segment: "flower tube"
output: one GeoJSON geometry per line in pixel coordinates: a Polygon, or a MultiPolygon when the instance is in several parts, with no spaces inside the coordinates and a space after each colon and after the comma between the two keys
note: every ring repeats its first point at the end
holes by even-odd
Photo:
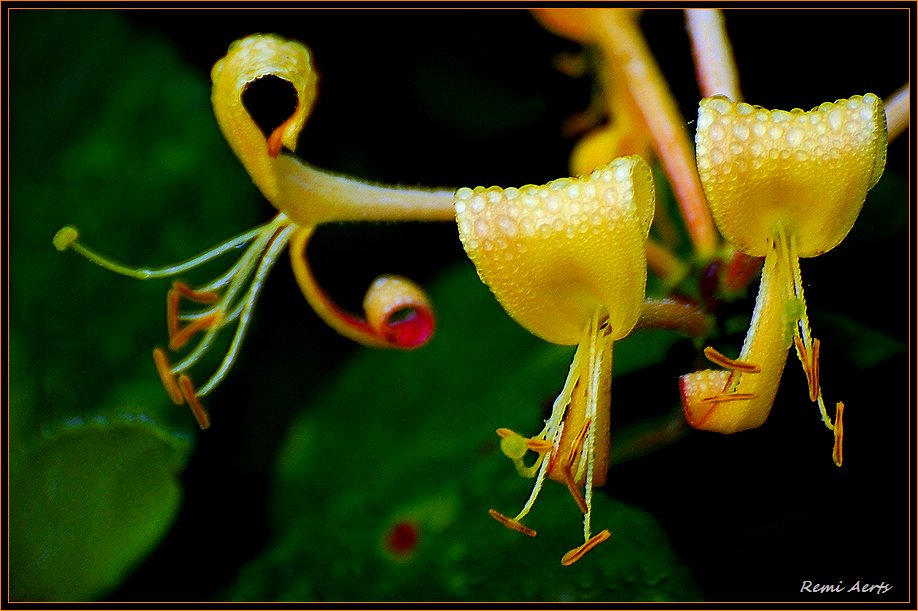
{"type": "Polygon", "coordinates": [[[531,495],[520,512],[512,518],[491,509],[491,515],[505,526],[533,537],[537,533],[520,522],[532,508],[547,477],[565,484],[583,515],[584,543],[564,554],[561,564],[570,565],[611,535],[607,529],[593,536],[591,524],[592,488],[605,483],[609,457],[609,407],[613,342],[629,334],[641,316],[646,280],[645,243],[653,216],[655,197],[651,171],[640,156],[617,158],[586,175],[556,180],[545,185],[503,189],[498,187],[457,190],[455,200],[456,216],[463,245],[482,279],[510,315],[526,329],[549,342],[578,346],[566,381],[541,432],[529,439],[507,428],[498,429],[501,450],[513,461],[520,475],[536,478],[531,495]],[[538,456],[531,465],[524,461],[529,451],[538,456]]]}
{"type": "Polygon", "coordinates": [[[811,335],[798,259],[821,255],[838,245],[852,228],[870,188],[879,180],[885,166],[887,135],[883,104],[876,95],[868,94],[821,105],[811,110],[773,111],[720,97],[706,98],[700,103],[696,147],[698,170],[717,226],[733,247],[746,254],[766,258],[749,333],[737,359],[730,359],[709,347],[705,352],[708,358],[725,369],[694,372],[680,378],[683,408],[689,424],[701,429],[730,433],[762,425],[771,408],[790,345],[794,345],[808,382],[810,401],[817,403],[823,423],[834,433],[833,461],[842,466],[843,402],[837,402],[835,421],[829,419],[821,389],[819,373],[820,341],[811,335]]]}

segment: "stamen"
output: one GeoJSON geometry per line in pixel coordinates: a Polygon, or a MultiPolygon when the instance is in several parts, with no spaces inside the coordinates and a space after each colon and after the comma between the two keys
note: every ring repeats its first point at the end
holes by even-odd
{"type": "Polygon", "coordinates": [[[525,442],[528,449],[537,453],[542,454],[551,451],[554,447],[554,443],[546,440],[531,438],[526,438],[525,442]]]}
{"type": "Polygon", "coordinates": [[[218,369],[199,391],[199,396],[205,396],[215,388],[224,378],[229,371],[237,356],[250,323],[253,309],[269,272],[272,268],[281,252],[287,246],[291,234],[297,230],[297,225],[287,224],[276,230],[262,254],[251,283],[246,294],[243,307],[239,315],[239,323],[226,354],[218,369]]]}
{"type": "Polygon", "coordinates": [[[744,401],[751,400],[756,398],[756,393],[723,393],[703,398],[699,401],[706,403],[718,403],[723,402],[744,401]]]}
{"type": "Polygon", "coordinates": [[[796,348],[801,360],[807,380],[810,400],[813,402],[817,401],[820,393],[819,376],[819,352],[820,342],[818,338],[812,338],[812,350],[807,350],[803,341],[799,336],[795,336],[794,340],[796,348]]]}
{"type": "Polygon", "coordinates": [[[167,292],[167,305],[166,309],[167,323],[167,333],[170,341],[170,345],[179,332],[181,323],[180,318],[180,302],[181,296],[174,286],[167,292]]]}
{"type": "Polygon", "coordinates": [[[564,566],[569,566],[576,562],[588,552],[599,544],[609,539],[611,535],[610,531],[605,529],[588,540],[583,544],[569,551],[562,557],[561,564],[564,566]]]}
{"type": "Polygon", "coordinates": [[[500,446],[502,453],[512,459],[518,459],[522,458],[527,450],[542,454],[551,450],[553,446],[552,442],[541,439],[533,438],[525,438],[508,428],[500,428],[495,431],[501,438],[500,446]]]}
{"type": "Polygon", "coordinates": [[[509,518],[493,509],[489,509],[489,514],[496,520],[505,526],[510,529],[524,534],[530,537],[534,537],[538,534],[536,531],[525,526],[518,522],[517,520],[509,518]]]}
{"type": "Polygon", "coordinates": [[[172,290],[176,291],[180,296],[196,303],[208,305],[216,303],[219,299],[219,294],[214,291],[209,290],[205,291],[200,291],[193,289],[183,282],[176,280],[173,284],[172,290]]]}
{"type": "Polygon", "coordinates": [[[193,269],[237,247],[250,241],[258,235],[263,227],[257,227],[236,236],[197,256],[180,263],[159,268],[134,268],[111,260],[95,252],[78,242],[78,231],[73,226],[66,226],[57,232],[53,240],[55,247],[59,250],[71,249],[96,264],[115,273],[139,279],[148,279],[168,277],[193,269]]]}
{"type": "Polygon", "coordinates": [[[566,485],[571,495],[577,504],[582,513],[585,514],[589,511],[589,508],[573,477],[570,464],[566,464],[562,470],[566,485]]]}
{"type": "Polygon", "coordinates": [[[201,404],[190,378],[185,373],[178,376],[178,384],[181,390],[182,395],[188,403],[199,425],[202,430],[209,428],[210,424],[209,416],[201,404]]]}
{"type": "MultiPolygon", "coordinates": [[[[582,513],[586,514],[590,510],[574,479],[571,469],[576,454],[582,450],[587,431],[590,425],[589,417],[575,439],[561,469],[564,477],[566,486],[580,509],[582,513]]],[[[587,486],[591,486],[592,482],[587,480],[587,486]]]]}
{"type": "Polygon", "coordinates": [[[841,467],[843,460],[843,416],[844,406],[843,402],[838,402],[836,405],[836,415],[834,425],[834,437],[833,460],[837,467],[841,467]]]}
{"type": "Polygon", "coordinates": [[[171,370],[171,366],[165,353],[162,349],[157,347],[153,351],[153,357],[156,368],[163,385],[175,405],[181,405],[185,402],[182,391],[180,389],[171,370]]]}
{"type": "Polygon", "coordinates": [[[709,346],[704,349],[704,354],[710,361],[727,369],[744,373],[761,373],[761,367],[756,364],[734,359],[730,359],[718,351],[714,348],[709,346]]]}
{"type": "Polygon", "coordinates": [[[219,324],[221,320],[221,312],[214,312],[200,318],[195,319],[183,328],[174,331],[170,323],[170,339],[169,346],[170,350],[175,351],[180,349],[198,332],[219,324]]]}

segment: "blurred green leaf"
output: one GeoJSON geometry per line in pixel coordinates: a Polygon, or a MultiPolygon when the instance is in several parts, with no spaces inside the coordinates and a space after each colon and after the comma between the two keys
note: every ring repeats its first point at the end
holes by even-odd
{"type": "Polygon", "coordinates": [[[170,526],[180,504],[179,475],[191,449],[195,426],[186,409],[173,406],[161,387],[150,357],[150,348],[164,340],[163,311],[166,283],[143,283],[109,274],[74,254],[56,252],[50,241],[59,227],[73,222],[90,245],[129,263],[157,265],[188,256],[257,222],[259,197],[221,138],[210,110],[206,75],[193,73],[167,45],[129,27],[117,13],[102,11],[22,11],[11,12],[10,307],[10,476],[11,593],[16,600],[88,599],[102,595],[153,548],[170,526]]]}
{"type": "MultiPolygon", "coordinates": [[[[659,526],[646,514],[615,500],[599,488],[594,495],[593,529],[610,528],[613,537],[570,568],[559,565],[562,554],[582,542],[582,516],[564,487],[549,481],[526,523],[540,532],[534,540],[504,528],[487,515],[491,506],[512,515],[526,499],[533,480],[521,479],[497,447],[495,428],[505,425],[521,432],[535,432],[540,426],[540,409],[549,404],[564,382],[573,349],[543,343],[509,320],[467,264],[442,276],[431,292],[442,326],[428,348],[406,353],[361,350],[295,423],[279,457],[274,505],[277,536],[275,546],[246,569],[231,596],[241,600],[539,600],[547,601],[692,599],[699,596],[686,570],[672,552],[659,526]],[[386,541],[407,533],[407,553],[398,553],[386,541]]],[[[615,365],[627,370],[640,351],[623,351],[615,365]]],[[[608,487],[614,496],[614,470],[608,487]]]]}
{"type": "Polygon", "coordinates": [[[11,537],[10,557],[12,599],[85,600],[119,583],[125,566],[131,566],[169,526],[180,503],[180,490],[175,475],[182,467],[189,447],[163,434],[159,428],[148,422],[119,422],[98,418],[90,422],[79,422],[51,436],[29,455],[28,461],[12,476],[10,484],[10,522],[16,527],[11,537]]]}

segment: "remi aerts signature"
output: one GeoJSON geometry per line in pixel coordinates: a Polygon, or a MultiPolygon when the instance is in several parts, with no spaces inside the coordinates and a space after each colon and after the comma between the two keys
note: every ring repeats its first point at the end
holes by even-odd
{"type": "Polygon", "coordinates": [[[800,592],[807,592],[817,594],[846,593],[862,593],[885,594],[891,590],[893,586],[883,581],[879,583],[870,583],[859,580],[853,583],[847,583],[843,581],[838,581],[837,583],[827,584],[815,583],[809,580],[803,580],[800,588],[800,592]]]}

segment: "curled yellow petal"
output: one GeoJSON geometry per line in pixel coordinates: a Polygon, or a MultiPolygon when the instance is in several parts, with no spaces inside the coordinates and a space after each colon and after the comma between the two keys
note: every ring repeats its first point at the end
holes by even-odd
{"type": "Polygon", "coordinates": [[[312,166],[292,155],[280,154],[281,145],[292,151],[313,105],[317,90],[317,79],[308,49],[302,44],[274,35],[258,34],[236,41],[230,47],[225,57],[216,63],[212,71],[212,103],[218,123],[226,139],[258,187],[271,204],[299,226],[313,226],[324,222],[358,220],[453,220],[452,190],[407,188],[370,184],[341,175],[336,175],[312,166]],[[251,84],[269,75],[288,82],[296,91],[297,105],[293,114],[269,134],[264,134],[249,113],[243,102],[243,95],[251,84]]]}
{"type": "Polygon", "coordinates": [[[808,112],[771,110],[719,97],[706,98],[700,102],[696,138],[697,167],[716,225],[731,244],[750,255],[765,256],[769,246],[779,232],[795,236],[799,257],[816,256],[834,248],[849,232],[859,213],[867,192],[878,180],[884,169],[887,139],[885,117],[882,102],[873,93],[821,105],[808,112]]]}
{"type": "Polygon", "coordinates": [[[680,377],[680,390],[686,421],[695,428],[724,433],[731,433],[760,426],[768,417],[785,367],[792,336],[785,310],[789,295],[787,289],[791,282],[780,263],[780,251],[772,246],[766,259],[749,332],[737,360],[740,364],[731,364],[729,359],[715,358],[716,363],[731,369],[697,371],[680,377]]]}
{"type": "Polygon", "coordinates": [[[616,159],[587,175],[554,181],[542,186],[527,185],[520,188],[462,188],[455,193],[455,209],[461,240],[483,281],[489,286],[508,313],[520,324],[543,339],[569,346],[580,342],[585,328],[599,306],[608,312],[611,339],[619,339],[631,331],[640,315],[646,280],[645,243],[654,212],[654,187],[649,167],[639,156],[616,159]]]}
{"type": "Polygon", "coordinates": [[[295,149],[297,139],[312,108],[316,95],[317,79],[308,49],[300,43],[287,40],[275,35],[254,35],[234,42],[229,48],[226,56],[217,62],[211,70],[213,108],[220,128],[231,147],[259,188],[272,203],[276,201],[278,192],[277,154],[270,154],[268,140],[243,104],[242,95],[253,82],[267,76],[275,76],[288,82],[294,87],[298,103],[293,114],[280,126],[277,138],[289,150],[295,149]]]}
{"type": "Polygon", "coordinates": [[[366,346],[381,348],[414,349],[422,346],[432,337],[435,327],[435,320],[432,307],[424,291],[410,280],[396,276],[386,275],[378,277],[370,286],[363,302],[365,318],[361,318],[343,310],[326,294],[318,284],[306,257],[306,251],[315,228],[298,228],[290,240],[290,256],[295,278],[305,298],[322,320],[340,334],[366,346]]]}

